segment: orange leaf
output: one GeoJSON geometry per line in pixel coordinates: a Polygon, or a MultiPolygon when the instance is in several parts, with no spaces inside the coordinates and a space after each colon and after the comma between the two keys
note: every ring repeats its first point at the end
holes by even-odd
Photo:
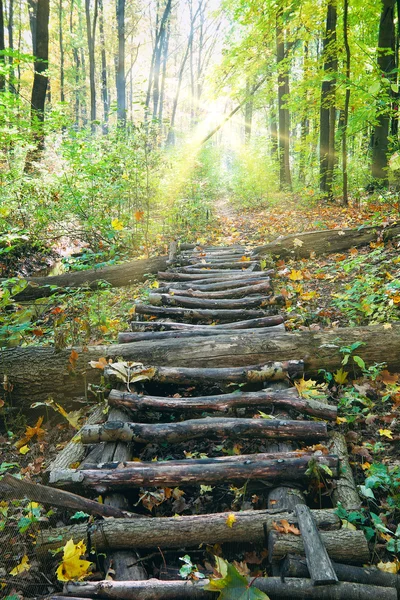
{"type": "Polygon", "coordinates": [[[140,221],[143,220],[144,216],[144,212],[143,210],[139,210],[134,213],[134,217],[136,221],[140,221]]]}
{"type": "Polygon", "coordinates": [[[90,361],[90,363],[91,367],[103,370],[108,364],[108,362],[106,358],[105,357],[101,357],[97,360],[99,361],[90,361]]]}
{"type": "Polygon", "coordinates": [[[280,533],[282,533],[286,534],[291,533],[295,535],[301,535],[300,530],[296,527],[288,522],[287,520],[283,519],[281,520],[280,521],[280,525],[275,522],[272,523],[273,528],[280,533]]]}

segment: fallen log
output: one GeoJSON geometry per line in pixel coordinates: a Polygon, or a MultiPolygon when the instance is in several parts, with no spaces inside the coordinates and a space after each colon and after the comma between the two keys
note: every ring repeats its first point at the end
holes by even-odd
{"type": "MultiPolygon", "coordinates": [[[[118,344],[130,343],[147,340],[163,339],[180,338],[180,339],[191,338],[195,336],[207,337],[219,335],[234,334],[236,329],[217,329],[211,325],[209,330],[202,328],[187,330],[157,331],[156,330],[144,332],[120,332],[118,335],[118,344]]],[[[242,330],[252,334],[267,335],[272,335],[278,332],[285,331],[285,326],[281,324],[279,325],[256,329],[242,330]]]]}
{"type": "Polygon", "coordinates": [[[206,260],[203,262],[196,262],[192,264],[187,265],[183,267],[178,267],[171,270],[175,272],[180,272],[179,269],[183,268],[188,269],[181,272],[187,272],[191,271],[198,272],[197,269],[224,270],[228,270],[243,269],[247,270],[250,267],[259,265],[261,263],[259,261],[255,261],[249,260],[243,261],[239,260],[233,261],[224,260],[218,261],[210,261],[206,260]]]}
{"type": "MultiPolygon", "coordinates": [[[[220,592],[211,592],[204,589],[210,580],[189,581],[173,580],[167,581],[155,579],[151,579],[144,582],[127,581],[121,582],[109,580],[94,582],[70,582],[65,585],[64,592],[69,596],[81,596],[97,598],[108,598],[112,600],[209,600],[215,599],[220,592]]],[[[286,579],[283,583],[280,577],[259,578],[249,578],[249,585],[262,591],[272,600],[377,600],[397,600],[397,593],[395,589],[344,582],[333,585],[314,587],[309,579],[286,579]]]]}
{"type": "MultiPolygon", "coordinates": [[[[285,360],[306,356],[305,366],[308,378],[322,368],[332,372],[341,367],[342,356],[339,350],[342,346],[349,346],[355,342],[364,342],[357,350],[367,365],[386,361],[389,371],[397,372],[400,368],[400,323],[392,323],[389,334],[382,325],[366,327],[343,328],[321,331],[305,331],[290,333],[278,333],[273,336],[257,336],[239,331],[235,334],[205,338],[195,337],[182,343],[180,339],[145,341],[141,343],[90,346],[74,350],[78,355],[71,368],[71,348],[59,350],[49,347],[22,347],[3,350],[0,365],[0,380],[7,374],[9,385],[13,387],[12,397],[16,405],[46,399],[49,395],[64,402],[70,396],[84,396],[87,383],[95,383],[100,381],[101,370],[88,368],[89,361],[104,357],[115,359],[132,360],[154,365],[213,367],[227,367],[261,363],[271,360],[285,360]]],[[[230,330],[238,324],[229,324],[230,330]]]]}
{"type": "Polygon", "coordinates": [[[216,298],[241,298],[252,295],[265,293],[271,291],[271,285],[269,281],[265,280],[265,283],[250,285],[245,284],[240,287],[225,290],[215,291],[205,291],[194,289],[183,290],[170,288],[167,293],[182,296],[189,296],[195,298],[209,298],[207,299],[216,298]]]}
{"type": "Polygon", "coordinates": [[[316,231],[294,234],[277,238],[274,242],[255,248],[252,253],[252,256],[257,258],[271,254],[275,256],[286,257],[309,258],[310,254],[317,255],[341,252],[348,250],[353,247],[357,247],[368,244],[373,241],[380,240],[386,241],[400,235],[400,225],[395,224],[386,227],[382,226],[369,226],[356,229],[344,228],[316,231]]]}
{"type": "MultiPolygon", "coordinates": [[[[333,562],[333,567],[337,576],[340,581],[346,581],[361,584],[395,588],[400,592],[400,576],[395,574],[384,572],[375,567],[359,567],[333,562]]],[[[309,578],[309,572],[305,558],[297,555],[288,555],[284,560],[281,566],[281,574],[283,578],[292,577],[309,578]]]]}
{"type": "MultiPolygon", "coordinates": [[[[151,374],[148,370],[148,378],[161,383],[188,384],[216,384],[239,383],[262,383],[268,381],[275,381],[284,380],[288,377],[293,379],[302,375],[304,366],[303,361],[295,360],[290,361],[278,362],[272,362],[256,365],[249,365],[244,367],[224,368],[210,368],[206,369],[198,368],[176,367],[172,368],[168,367],[146,367],[152,370],[151,374]]],[[[105,376],[113,378],[115,375],[111,365],[105,368],[104,372],[105,376]]],[[[137,368],[139,373],[145,368],[141,365],[137,368]]],[[[133,367],[131,374],[133,376],[136,372],[133,367]]]]}
{"type": "MultiPolygon", "coordinates": [[[[343,528],[337,531],[329,532],[321,532],[321,538],[330,558],[342,562],[353,564],[361,564],[368,563],[370,556],[367,542],[363,532],[358,530],[351,530],[343,528]]],[[[274,531],[270,531],[268,537],[268,552],[269,560],[276,562],[281,561],[287,554],[297,554],[304,555],[305,550],[302,537],[291,533],[285,534],[274,531]]]]}
{"type": "Polygon", "coordinates": [[[32,501],[39,502],[45,504],[71,509],[77,511],[83,511],[88,513],[105,517],[110,517],[123,518],[140,516],[124,510],[97,502],[67,491],[55,489],[44,485],[34,483],[26,479],[18,479],[9,474],[5,474],[0,482],[0,496],[4,499],[22,499],[27,498],[32,501]]]}
{"type": "Polygon", "coordinates": [[[205,292],[210,291],[235,290],[239,288],[257,284],[268,283],[270,282],[270,276],[274,274],[269,271],[270,275],[259,278],[255,272],[254,278],[250,277],[237,277],[230,279],[222,278],[193,280],[187,281],[168,281],[162,282],[158,290],[167,292],[171,289],[178,290],[194,290],[205,292]]]}
{"type": "Polygon", "coordinates": [[[232,483],[254,480],[272,481],[293,480],[297,481],[307,479],[306,473],[310,460],[315,459],[318,463],[328,466],[332,471],[333,475],[337,474],[338,459],[334,456],[314,456],[314,454],[284,453],[276,455],[266,454],[243,455],[234,457],[212,458],[193,460],[184,460],[164,461],[159,463],[131,462],[100,464],[98,468],[81,470],[69,470],[53,472],[50,479],[51,484],[61,488],[68,488],[80,486],[93,489],[100,493],[112,490],[125,490],[137,487],[169,487],[199,485],[214,485],[227,482],[232,483]]]}
{"type": "MultiPolygon", "coordinates": [[[[226,512],[210,514],[167,517],[146,517],[139,519],[108,519],[102,522],[94,522],[89,529],[92,543],[98,550],[142,548],[176,548],[193,546],[197,547],[201,544],[253,542],[265,542],[265,525],[272,525],[273,520],[292,519],[293,514],[286,511],[268,510],[245,510],[231,513],[226,512]],[[233,527],[228,527],[226,522],[228,514],[233,514],[235,521],[233,527]]],[[[41,531],[37,539],[37,547],[40,553],[62,546],[71,537],[76,541],[87,538],[88,524],[78,524],[41,531]]],[[[319,527],[323,524],[329,528],[337,528],[341,523],[334,510],[312,510],[319,527]]]]}
{"type": "Polygon", "coordinates": [[[184,307],[198,309],[209,309],[213,310],[226,309],[238,309],[246,310],[250,308],[257,308],[269,305],[282,304],[284,300],[283,296],[259,296],[236,298],[232,299],[187,297],[178,295],[160,294],[153,293],[147,298],[152,306],[167,306],[184,307]]]}
{"type": "Polygon", "coordinates": [[[228,324],[210,325],[163,321],[130,321],[131,331],[175,331],[179,330],[190,331],[210,331],[221,330],[225,332],[228,330],[260,328],[265,328],[278,325],[284,323],[284,317],[281,315],[271,315],[257,319],[252,319],[233,322],[228,324]]]}
{"type": "Polygon", "coordinates": [[[214,283],[225,281],[253,279],[263,279],[266,277],[270,277],[270,271],[258,271],[260,272],[238,270],[232,271],[220,271],[222,272],[215,271],[211,272],[199,269],[200,273],[196,273],[174,272],[170,271],[164,272],[158,272],[158,279],[166,281],[188,281],[195,282],[203,281],[204,285],[207,281],[214,283]]]}
{"type": "Polygon", "coordinates": [[[105,281],[112,287],[121,287],[130,285],[137,281],[143,281],[147,278],[149,274],[155,274],[161,269],[165,268],[167,264],[167,256],[163,256],[147,259],[142,259],[133,261],[119,265],[108,266],[82,271],[78,271],[63,273],[59,275],[44,277],[28,277],[28,286],[14,298],[18,301],[25,301],[50,296],[56,292],[60,292],[68,288],[88,287],[91,289],[97,289],[99,285],[105,281]]]}
{"type": "Polygon", "coordinates": [[[210,246],[202,244],[197,243],[181,243],[179,246],[180,251],[195,250],[201,252],[217,252],[227,250],[237,249],[246,252],[246,247],[240,244],[234,244],[226,246],[210,246]]]}
{"type": "Polygon", "coordinates": [[[160,442],[175,443],[191,439],[223,437],[244,438],[273,438],[316,441],[327,437],[326,423],[322,422],[302,421],[284,421],[272,419],[220,418],[203,418],[174,423],[148,424],[138,423],[108,422],[102,425],[90,425],[83,428],[81,436],[82,443],[87,444],[102,442],[117,441],[145,443],[160,442]]]}
{"type": "Polygon", "coordinates": [[[209,267],[205,268],[191,267],[178,267],[170,269],[169,273],[174,276],[177,276],[183,274],[195,275],[199,278],[204,276],[204,274],[208,274],[214,277],[224,277],[231,278],[234,276],[243,275],[243,274],[254,277],[254,270],[253,265],[249,267],[240,269],[217,269],[219,268],[212,269],[209,267]]]}
{"type": "Polygon", "coordinates": [[[346,441],[343,435],[338,432],[331,432],[329,447],[331,451],[339,456],[340,464],[340,476],[335,485],[332,496],[336,507],[340,503],[343,508],[347,510],[356,510],[360,508],[361,502],[355,483],[349,460],[346,441]]]}
{"type": "Polygon", "coordinates": [[[225,321],[229,322],[241,319],[252,318],[260,318],[267,315],[265,310],[248,309],[196,309],[172,307],[158,307],[141,304],[135,304],[135,313],[151,316],[160,317],[166,317],[171,316],[186,319],[198,320],[225,321]]]}
{"type": "Polygon", "coordinates": [[[161,397],[133,394],[112,389],[108,397],[108,402],[111,406],[124,407],[134,412],[146,410],[165,411],[200,411],[227,412],[237,408],[264,408],[270,406],[278,406],[296,410],[298,412],[333,421],[337,419],[337,407],[326,403],[316,401],[312,399],[300,397],[296,389],[292,388],[285,390],[264,389],[256,392],[239,392],[210,396],[183,398],[177,398],[161,397]]]}
{"type": "Polygon", "coordinates": [[[306,505],[296,505],[295,511],[304,546],[307,566],[310,574],[313,585],[330,585],[338,583],[338,579],[329,556],[322,540],[315,521],[310,510],[306,505]]]}

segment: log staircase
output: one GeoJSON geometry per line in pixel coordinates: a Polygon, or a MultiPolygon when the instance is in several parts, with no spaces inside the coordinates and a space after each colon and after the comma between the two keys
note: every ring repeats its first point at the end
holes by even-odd
{"type": "MultiPolygon", "coordinates": [[[[54,488],[54,504],[68,501],[61,496],[70,491],[89,498],[83,510],[97,516],[88,523],[43,530],[37,544],[39,557],[69,541],[85,540],[88,547],[106,555],[103,572],[108,572],[108,578],[100,581],[68,582],[52,599],[104,598],[148,600],[215,598],[216,594],[204,589],[206,579],[183,581],[179,576],[179,558],[188,553],[196,564],[221,549],[224,558],[241,560],[252,552],[269,576],[256,577],[250,584],[266,593],[270,598],[395,599],[400,589],[398,576],[363,567],[371,559],[364,533],[344,527],[334,508],[340,503],[348,511],[360,505],[349,462],[345,440],[335,429],[337,408],[329,402],[300,396],[292,382],[304,375],[301,357],[296,360],[227,368],[169,367],[124,363],[125,383],[121,383],[120,366],[105,363],[104,376],[113,385],[108,397],[109,412],[105,418],[102,406],[96,407],[85,426],[48,467],[48,484],[54,488]],[[132,506],[132,498],[176,492],[177,515],[151,516],[151,512],[132,506]],[[182,494],[200,486],[204,497],[215,498],[219,512],[206,511],[199,500],[198,514],[180,514],[178,507],[182,494]],[[231,485],[248,499],[240,510],[231,510],[227,499],[231,485]],[[317,508],[309,487],[324,481],[331,491],[317,508]],[[301,535],[282,532],[281,523],[286,522],[299,528],[301,535]],[[218,456],[207,457],[207,447],[216,455],[215,441],[220,442],[218,456]],[[230,440],[233,451],[226,456],[223,443],[230,440]],[[105,504],[89,500],[101,494],[105,504]],[[147,461],[136,457],[147,448],[147,461]],[[189,458],[183,458],[184,447],[190,447],[189,458]]],[[[244,331],[255,336],[271,336],[284,328],[284,318],[278,314],[282,298],[273,294],[273,271],[264,271],[245,246],[204,247],[182,244],[179,250],[172,246],[169,270],[159,273],[159,287],[149,289],[148,303],[138,303],[130,332],[120,333],[118,343],[176,339],[199,338],[244,331]]],[[[75,495],[67,494],[73,509],[75,495]]]]}

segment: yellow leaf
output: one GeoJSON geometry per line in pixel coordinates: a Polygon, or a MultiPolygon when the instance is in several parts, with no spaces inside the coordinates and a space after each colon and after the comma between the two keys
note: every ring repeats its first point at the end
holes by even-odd
{"type": "Polygon", "coordinates": [[[91,562],[80,558],[86,551],[86,546],[83,541],[78,542],[78,544],[74,544],[72,537],[64,546],[63,559],[56,571],[56,576],[59,581],[63,581],[80,580],[89,574],[89,570],[92,564],[91,562]]]}
{"type": "Polygon", "coordinates": [[[293,246],[296,247],[302,247],[304,243],[303,241],[297,238],[295,238],[293,242],[293,246]]]}
{"type": "Polygon", "coordinates": [[[23,455],[27,454],[28,453],[30,449],[28,445],[25,445],[19,448],[19,452],[23,455]]]}
{"type": "Polygon", "coordinates": [[[246,261],[250,261],[250,257],[248,257],[244,255],[240,258],[240,261],[244,262],[246,261]]]}
{"type": "Polygon", "coordinates": [[[392,328],[392,324],[390,323],[385,323],[383,326],[384,329],[387,330],[392,328]]]}
{"type": "Polygon", "coordinates": [[[298,281],[303,280],[303,276],[301,270],[296,270],[292,269],[291,273],[289,275],[289,279],[293,281],[298,281]]]}
{"type": "Polygon", "coordinates": [[[343,370],[342,366],[341,368],[337,370],[334,374],[334,379],[336,383],[340,384],[344,384],[347,380],[348,375],[349,373],[343,370]]]}
{"type": "Polygon", "coordinates": [[[112,228],[116,231],[120,231],[124,229],[124,226],[122,222],[117,218],[115,219],[113,219],[111,223],[112,228]]]}
{"type": "Polygon", "coordinates": [[[361,467],[364,471],[369,469],[371,466],[372,465],[368,462],[366,462],[361,464],[361,467]]]}
{"type": "Polygon", "coordinates": [[[342,519],[342,528],[350,530],[355,530],[357,529],[353,524],[348,521],[344,519],[342,519]]]}
{"type": "Polygon", "coordinates": [[[344,417],[337,417],[336,419],[336,423],[339,424],[347,423],[347,419],[344,417]]]}
{"type": "Polygon", "coordinates": [[[315,389],[317,382],[313,380],[305,380],[303,377],[302,379],[295,381],[295,386],[297,390],[301,396],[305,396],[309,395],[313,393],[319,393],[315,389]]]}
{"type": "Polygon", "coordinates": [[[389,573],[396,574],[400,569],[400,562],[396,560],[396,561],[391,562],[387,562],[385,563],[382,561],[377,564],[378,569],[384,572],[389,573]]]}
{"type": "Polygon", "coordinates": [[[157,288],[155,289],[159,288],[159,282],[157,281],[155,281],[150,284],[150,288],[157,288]]]}
{"type": "Polygon", "coordinates": [[[10,575],[14,576],[18,575],[27,571],[31,568],[31,565],[29,564],[29,560],[27,555],[25,554],[22,558],[20,563],[13,569],[10,571],[10,575]]]}
{"type": "Polygon", "coordinates": [[[386,437],[392,440],[393,439],[392,435],[392,431],[388,429],[378,429],[380,436],[386,437]]]}
{"type": "Polygon", "coordinates": [[[226,523],[228,527],[232,528],[234,523],[238,520],[234,514],[235,513],[229,513],[226,519],[226,523]]]}
{"type": "Polygon", "coordinates": [[[317,297],[318,295],[316,291],[310,291],[304,293],[300,296],[302,300],[308,301],[317,297]]]}
{"type": "Polygon", "coordinates": [[[38,417],[38,419],[34,427],[27,426],[26,428],[25,435],[15,445],[16,448],[19,448],[23,446],[31,439],[36,435],[39,440],[45,433],[45,430],[41,428],[43,421],[44,416],[38,417]]]}

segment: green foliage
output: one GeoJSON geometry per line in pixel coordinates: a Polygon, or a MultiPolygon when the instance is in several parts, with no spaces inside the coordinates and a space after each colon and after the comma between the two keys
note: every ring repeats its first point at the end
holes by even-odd
{"type": "Polygon", "coordinates": [[[205,578],[204,574],[198,571],[197,565],[193,564],[189,555],[186,555],[178,559],[184,563],[179,571],[180,576],[184,579],[192,579],[196,580],[200,579],[205,578]]]}
{"type": "Polygon", "coordinates": [[[203,588],[209,591],[215,592],[219,592],[218,600],[268,600],[268,596],[259,590],[250,583],[248,581],[246,577],[240,574],[234,565],[222,559],[218,559],[217,565],[221,575],[220,579],[211,579],[209,583],[203,588]]]}

